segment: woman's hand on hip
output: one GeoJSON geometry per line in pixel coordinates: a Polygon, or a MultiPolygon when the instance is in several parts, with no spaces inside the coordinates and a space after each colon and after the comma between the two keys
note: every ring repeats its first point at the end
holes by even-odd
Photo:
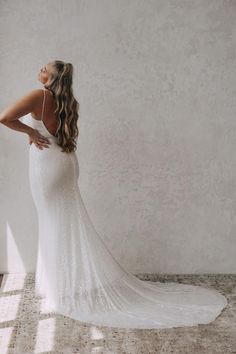
{"type": "Polygon", "coordinates": [[[29,138],[29,144],[31,145],[33,143],[40,149],[42,150],[44,147],[49,148],[48,144],[52,144],[51,143],[48,139],[49,138],[44,137],[37,129],[33,129],[33,131],[32,131],[28,134],[29,138]]]}

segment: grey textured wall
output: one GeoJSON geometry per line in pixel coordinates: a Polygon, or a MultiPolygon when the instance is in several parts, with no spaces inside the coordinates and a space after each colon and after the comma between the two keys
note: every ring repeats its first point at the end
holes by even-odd
{"type": "MultiPolygon", "coordinates": [[[[80,137],[77,150],[80,167],[80,188],[85,204],[97,230],[120,263],[132,272],[205,273],[234,273],[236,269],[236,162],[235,158],[236,138],[236,102],[235,98],[236,68],[236,1],[220,0],[176,0],[137,1],[133,0],[43,1],[0,1],[1,47],[1,109],[33,88],[41,87],[36,75],[42,65],[53,59],[60,59],[74,63],[75,70],[74,92],[81,105],[80,116],[80,137]]],[[[26,135],[0,125],[0,176],[1,180],[0,239],[0,271],[33,271],[35,266],[37,234],[37,216],[30,193],[28,175],[28,140],[26,135]]]]}

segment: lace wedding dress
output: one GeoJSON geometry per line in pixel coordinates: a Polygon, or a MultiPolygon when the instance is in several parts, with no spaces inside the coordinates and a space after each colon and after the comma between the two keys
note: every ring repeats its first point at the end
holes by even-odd
{"type": "Polygon", "coordinates": [[[56,143],[57,138],[49,132],[43,121],[43,106],[41,120],[33,118],[31,114],[25,116],[24,123],[36,129],[51,141],[51,146],[40,151],[33,143],[29,149],[29,174],[31,191],[38,215],[39,236],[38,241],[38,253],[35,277],[35,291],[38,296],[45,299],[49,308],[53,311],[80,321],[98,325],[126,328],[168,328],[182,326],[192,326],[213,321],[227,304],[226,298],[219,292],[213,288],[169,282],[169,283],[145,281],[139,279],[124,269],[113,256],[96,230],[89,216],[81,196],[78,183],[79,173],[79,166],[76,152],[64,153],[56,143]]]}

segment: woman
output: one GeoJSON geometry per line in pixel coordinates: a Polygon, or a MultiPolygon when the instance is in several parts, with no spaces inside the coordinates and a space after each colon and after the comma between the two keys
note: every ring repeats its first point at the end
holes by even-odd
{"type": "Polygon", "coordinates": [[[54,311],[81,321],[103,326],[130,328],[168,328],[182,326],[190,326],[213,321],[227,304],[226,298],[216,290],[212,288],[184,284],[143,281],[127,271],[117,262],[97,232],[88,214],[80,194],[78,182],[79,174],[79,166],[75,150],[78,131],[77,125],[79,104],[73,96],[72,85],[73,65],[56,60],[45,65],[39,74],[39,80],[45,88],[33,91],[2,112],[0,118],[2,123],[10,128],[28,134],[30,143],[29,154],[29,172],[31,191],[38,215],[39,226],[38,253],[35,280],[35,294],[44,300],[50,311],[54,311]],[[23,124],[18,119],[25,115],[27,124],[23,124]]]}

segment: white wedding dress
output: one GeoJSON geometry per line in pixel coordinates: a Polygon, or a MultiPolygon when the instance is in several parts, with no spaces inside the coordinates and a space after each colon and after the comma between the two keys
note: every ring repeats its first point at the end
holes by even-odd
{"type": "Polygon", "coordinates": [[[50,134],[43,121],[35,119],[30,114],[25,116],[24,123],[36,129],[51,141],[51,146],[40,151],[33,143],[29,149],[29,174],[32,196],[37,210],[39,231],[38,246],[38,253],[35,277],[35,293],[46,300],[48,307],[53,311],[80,321],[98,325],[126,328],[168,328],[182,326],[192,326],[213,321],[227,304],[226,298],[214,288],[169,282],[169,283],[145,281],[139,279],[124,269],[113,256],[96,230],[88,214],[81,196],[78,183],[79,173],[79,166],[76,152],[64,153],[56,143],[56,137],[50,134]]]}

